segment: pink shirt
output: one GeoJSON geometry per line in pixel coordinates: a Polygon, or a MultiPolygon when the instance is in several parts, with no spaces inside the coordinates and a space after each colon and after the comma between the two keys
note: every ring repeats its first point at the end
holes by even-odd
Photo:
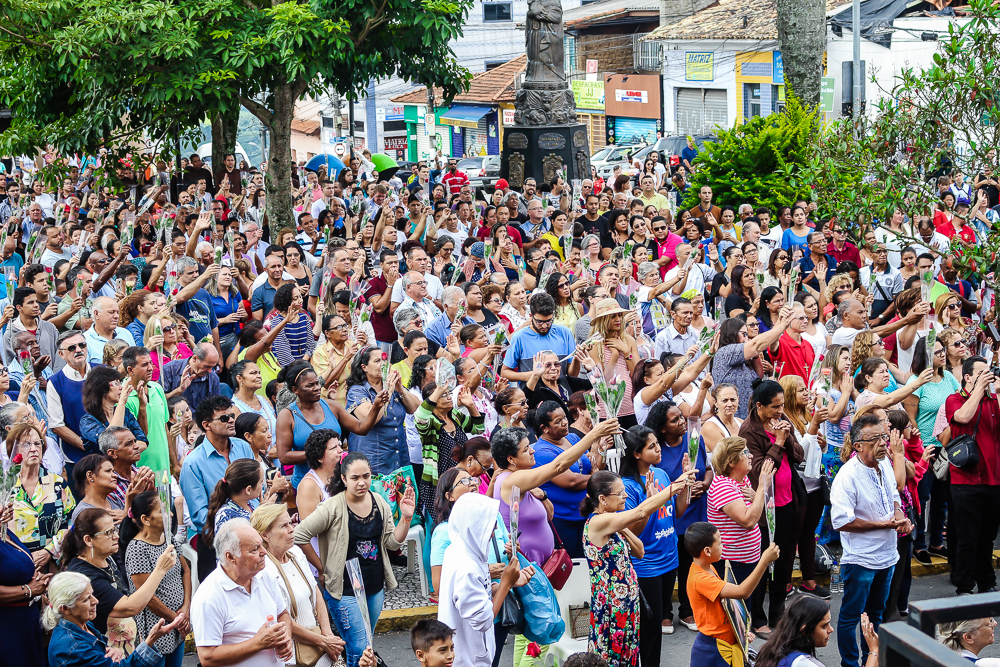
{"type": "Polygon", "coordinates": [[[660,267],[661,279],[665,278],[666,273],[672,268],[677,265],[676,256],[676,248],[684,241],[681,237],[673,233],[668,233],[667,238],[662,243],[653,239],[657,247],[657,258],[670,257],[671,261],[660,267]]]}
{"type": "MultiPolygon", "coordinates": [[[[792,479],[791,468],[786,454],[782,451],[782,458],[774,479],[774,489],[775,507],[781,507],[790,504],[793,500],[791,487],[792,479]]],[[[777,440],[773,434],[767,434],[771,442],[773,443],[777,440]]]]}

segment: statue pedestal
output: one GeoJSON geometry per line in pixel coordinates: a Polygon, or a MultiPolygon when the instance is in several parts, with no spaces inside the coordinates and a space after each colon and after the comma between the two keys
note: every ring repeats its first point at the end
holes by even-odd
{"type": "Polygon", "coordinates": [[[505,127],[504,132],[500,173],[508,182],[511,188],[521,191],[525,178],[533,177],[541,190],[542,183],[549,183],[554,176],[562,175],[563,168],[567,168],[567,180],[590,178],[591,174],[588,129],[583,123],[562,124],[564,125],[530,126],[517,125],[505,127]]]}

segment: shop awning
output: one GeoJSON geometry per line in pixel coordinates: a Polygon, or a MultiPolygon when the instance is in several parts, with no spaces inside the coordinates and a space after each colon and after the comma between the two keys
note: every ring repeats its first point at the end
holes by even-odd
{"type": "Polygon", "coordinates": [[[440,124],[460,127],[477,128],[480,119],[487,114],[493,111],[493,107],[470,106],[452,106],[449,110],[441,115],[438,120],[440,124]]]}

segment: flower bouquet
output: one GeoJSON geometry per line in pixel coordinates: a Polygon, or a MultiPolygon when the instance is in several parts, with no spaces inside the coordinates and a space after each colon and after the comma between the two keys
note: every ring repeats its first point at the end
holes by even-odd
{"type": "MultiPolygon", "coordinates": [[[[352,558],[345,563],[348,576],[349,576],[355,595],[356,600],[366,600],[366,594],[359,563],[358,558],[352,558]]],[[[356,606],[360,611],[364,625],[368,647],[372,645],[372,629],[367,604],[360,604],[356,606]]]]}
{"type": "Polygon", "coordinates": [[[359,233],[363,232],[370,220],[370,212],[367,208],[361,218],[359,225],[359,230],[358,228],[359,233]]]}
{"type": "MultiPolygon", "coordinates": [[[[595,369],[593,376],[594,390],[604,407],[608,419],[616,418],[624,398],[626,389],[626,381],[617,375],[606,379],[600,369],[595,369]]],[[[623,453],[625,448],[621,433],[615,433],[614,438],[615,447],[623,453]]]]}
{"type": "Polygon", "coordinates": [[[589,391],[584,393],[585,404],[594,426],[596,426],[599,421],[599,409],[596,396],[595,396],[594,391],[589,391]]]}
{"type": "Polygon", "coordinates": [[[356,277],[352,277],[349,286],[350,295],[349,306],[349,313],[351,317],[351,327],[350,336],[351,340],[356,340],[356,335],[359,311],[361,304],[366,303],[363,295],[367,290],[369,286],[367,280],[360,280],[356,277]]]}
{"type": "MultiPolygon", "coordinates": [[[[766,519],[770,542],[774,543],[775,537],[776,520],[775,509],[775,500],[773,490],[773,473],[770,487],[765,496],[765,505],[764,510],[766,519]]],[[[774,563],[772,562],[769,567],[770,572],[773,574],[774,563]]]]}
{"type": "MultiPolygon", "coordinates": [[[[697,467],[698,456],[701,442],[700,427],[701,427],[700,418],[688,419],[688,451],[687,453],[690,465],[692,469],[697,467]]],[[[687,503],[691,502],[692,487],[687,485],[687,503]]]]}
{"type": "Polygon", "coordinates": [[[817,395],[829,395],[832,385],[832,368],[821,368],[819,375],[819,385],[817,389],[817,395]]]}
{"type": "Polygon", "coordinates": [[[493,357],[491,366],[492,376],[490,383],[493,387],[499,378],[499,367],[503,358],[503,348],[506,344],[508,339],[506,326],[502,323],[496,325],[496,329],[493,334],[493,344],[497,345],[501,347],[501,351],[493,357]]]}
{"type": "Polygon", "coordinates": [[[756,295],[759,299],[762,293],[765,276],[764,272],[758,271],[755,275],[757,292],[756,295]]]}
{"type": "MultiPolygon", "coordinates": [[[[160,342],[157,347],[158,349],[158,355],[159,375],[162,379],[163,367],[163,341],[162,343],[163,333],[162,320],[158,315],[154,321],[153,336],[160,336],[160,342]]],[[[82,281],[78,281],[78,290],[82,290],[83,285],[82,281]]]]}
{"type": "Polygon", "coordinates": [[[930,293],[934,278],[934,274],[932,270],[930,271],[926,271],[919,274],[919,278],[921,294],[921,301],[930,302],[930,293]]]}
{"type": "MultiPolygon", "coordinates": [[[[23,457],[20,453],[16,453],[11,461],[11,465],[4,471],[0,465],[0,510],[12,502],[17,490],[19,483],[19,475],[21,468],[23,457]]],[[[7,529],[0,530],[0,540],[7,543],[7,529]]]]}
{"type": "Polygon", "coordinates": [[[785,289],[785,303],[790,304],[796,293],[796,286],[799,278],[800,266],[801,265],[797,264],[792,267],[790,271],[788,284],[785,289]]]}
{"type": "Polygon", "coordinates": [[[545,260],[541,266],[541,269],[538,276],[540,276],[536,285],[536,291],[545,292],[545,286],[549,278],[555,269],[555,264],[550,260],[545,260]]]}
{"type": "Polygon", "coordinates": [[[772,368],[771,379],[775,381],[779,380],[785,364],[785,362],[774,362],[772,368]]]}
{"type": "MultiPolygon", "coordinates": [[[[698,335],[698,355],[706,354],[710,350],[715,333],[716,323],[704,326],[698,335]]],[[[675,366],[675,379],[695,357],[690,354],[686,354],[684,358],[675,366]]]]}
{"type": "Polygon", "coordinates": [[[214,248],[214,264],[221,266],[222,262],[222,257],[224,253],[224,249],[221,244],[214,248]]]}
{"type": "Polygon", "coordinates": [[[807,385],[807,388],[811,389],[815,389],[815,384],[819,377],[822,362],[825,358],[825,355],[815,355],[814,360],[809,373],[807,385]]]}
{"type": "Polygon", "coordinates": [[[449,363],[438,363],[435,373],[435,383],[440,387],[444,387],[446,392],[450,392],[456,387],[456,378],[453,364],[449,363]]]}
{"type": "Polygon", "coordinates": [[[12,302],[15,290],[17,286],[17,278],[16,269],[11,266],[4,267],[5,280],[5,284],[7,292],[7,298],[9,302],[12,302]]]}
{"type": "Polygon", "coordinates": [[[169,539],[172,534],[171,529],[171,514],[170,510],[172,503],[170,484],[170,475],[169,471],[163,470],[156,473],[156,481],[155,486],[161,505],[161,513],[163,521],[163,527],[164,533],[169,539]]]}
{"type": "Polygon", "coordinates": [[[928,332],[925,340],[927,360],[926,362],[928,368],[933,368],[934,348],[936,343],[937,333],[933,326],[928,332]]]}
{"type": "Polygon", "coordinates": [[[511,539],[511,544],[517,545],[519,516],[520,490],[518,486],[513,486],[511,490],[509,517],[509,524],[511,539]]]}

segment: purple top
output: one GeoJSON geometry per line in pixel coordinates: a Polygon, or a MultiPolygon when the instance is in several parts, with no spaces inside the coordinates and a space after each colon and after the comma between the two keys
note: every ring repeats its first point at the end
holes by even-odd
{"type": "MultiPolygon", "coordinates": [[[[518,538],[522,552],[527,559],[539,566],[543,566],[554,551],[554,539],[545,508],[544,503],[529,493],[522,496],[520,506],[518,531],[524,536],[518,538]]],[[[510,506],[501,498],[501,489],[504,478],[511,472],[502,472],[497,477],[494,486],[494,498],[500,501],[500,513],[508,529],[510,528],[510,506]]]]}

